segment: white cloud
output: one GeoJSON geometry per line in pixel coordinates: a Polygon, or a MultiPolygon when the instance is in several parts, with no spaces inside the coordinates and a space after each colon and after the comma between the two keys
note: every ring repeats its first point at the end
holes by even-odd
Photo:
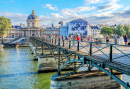
{"type": "Polygon", "coordinates": [[[98,11],[102,11],[107,10],[114,11],[119,9],[123,6],[118,4],[114,3],[116,4],[112,3],[108,3],[108,4],[100,6],[97,7],[98,11]]]}
{"type": "Polygon", "coordinates": [[[25,15],[17,13],[12,13],[5,11],[4,12],[0,12],[0,16],[3,16],[7,18],[11,19],[11,21],[13,25],[17,25],[21,23],[26,24],[26,20],[28,15],[25,15]]]}
{"type": "Polygon", "coordinates": [[[112,3],[116,3],[121,0],[85,0],[86,4],[85,2],[86,5],[99,3],[108,2],[112,3]]]}
{"type": "Polygon", "coordinates": [[[52,16],[59,18],[63,18],[63,16],[62,16],[58,13],[51,13],[52,16]]]}
{"type": "Polygon", "coordinates": [[[114,16],[113,15],[111,11],[107,11],[105,12],[97,13],[92,15],[92,16],[101,17],[105,16],[110,17],[114,16]]]}
{"type": "Polygon", "coordinates": [[[74,9],[74,12],[78,12],[85,11],[89,11],[95,9],[95,7],[94,6],[90,7],[84,7],[86,6],[82,7],[78,7],[74,9]]]}
{"type": "Polygon", "coordinates": [[[102,3],[104,1],[102,0],[85,0],[86,4],[86,5],[91,4],[98,3],[102,3]]]}
{"type": "Polygon", "coordinates": [[[124,9],[126,10],[130,10],[130,6],[129,6],[124,9]]]}
{"type": "Polygon", "coordinates": [[[62,12],[59,12],[65,16],[73,14],[73,15],[77,15],[78,12],[84,12],[82,11],[86,12],[84,11],[90,11],[95,9],[95,7],[94,6],[90,7],[85,6],[83,7],[78,7],[74,9],[64,9],[60,11],[62,12]]]}
{"type": "Polygon", "coordinates": [[[62,10],[60,13],[66,16],[69,15],[71,15],[71,12],[66,10],[62,10]]]}
{"type": "MultiPolygon", "coordinates": [[[[55,4],[55,7],[52,7],[52,4],[46,4],[45,7],[47,7],[52,10],[58,10],[58,9],[55,4]]],[[[42,6],[43,6],[43,5],[42,4],[42,6]]]]}
{"type": "Polygon", "coordinates": [[[112,3],[116,3],[121,0],[108,0],[108,2],[112,3]]]}
{"type": "MultiPolygon", "coordinates": [[[[76,8],[72,10],[72,9],[67,9],[67,12],[63,12],[68,15],[61,15],[64,13],[61,14],[61,13],[51,13],[51,14],[46,15],[45,17],[44,15],[40,15],[40,16],[38,16],[40,21],[40,25],[46,25],[46,26],[51,26],[52,23],[54,23],[55,26],[58,26],[58,23],[59,21],[63,21],[64,25],[67,22],[71,21],[71,20],[78,19],[78,18],[83,18],[85,20],[88,21],[90,24],[110,24],[111,25],[111,24],[115,24],[116,23],[117,24],[121,23],[121,24],[130,24],[130,17],[129,16],[130,15],[130,10],[127,10],[127,11],[121,11],[117,13],[117,12],[114,13],[112,11],[98,12],[98,13],[91,14],[91,16],[89,15],[89,13],[88,14],[77,14],[76,11],[74,12],[74,10],[78,10],[76,8]],[[70,12],[73,11],[73,13],[70,12]],[[75,13],[74,15],[73,13],[75,13]],[[69,13],[68,13],[69,12],[69,13]]],[[[13,25],[19,25],[20,23],[22,23],[26,25],[26,20],[28,15],[25,14],[19,14],[19,13],[11,13],[6,11],[6,12],[0,12],[0,16],[4,16],[11,19],[13,25]]],[[[82,11],[82,10],[79,10],[79,11],[82,11]]]]}

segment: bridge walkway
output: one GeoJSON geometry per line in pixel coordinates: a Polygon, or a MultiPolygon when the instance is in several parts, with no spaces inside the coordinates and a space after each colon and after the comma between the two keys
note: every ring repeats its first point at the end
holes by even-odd
{"type": "MultiPolygon", "coordinates": [[[[90,72],[93,67],[92,66],[99,68],[99,69],[107,74],[117,81],[119,83],[125,87],[126,89],[130,89],[129,83],[126,83],[124,82],[120,79],[114,75],[112,71],[115,70],[123,74],[129,75],[130,77],[130,65],[129,61],[127,62],[129,63],[122,62],[122,60],[129,60],[130,58],[130,55],[129,50],[130,46],[118,45],[113,44],[99,43],[98,44],[100,44],[100,46],[97,46],[97,44],[98,43],[92,42],[88,42],[84,41],[82,42],[78,41],[73,44],[71,40],[66,40],[57,39],[39,38],[31,38],[32,40],[36,40],[40,42],[43,45],[48,45],[50,48],[59,50],[62,54],[66,55],[66,52],[70,54],[74,54],[74,55],[78,56],[78,59],[72,59],[66,58],[68,59],[65,64],[64,62],[62,67],[58,65],[62,65],[59,63],[56,64],[59,66],[58,68],[58,72],[56,73],[60,74],[60,72],[64,66],[70,63],[77,62],[82,62],[84,66],[84,64],[89,64],[88,69],[90,72]],[[120,49],[121,47],[127,50],[122,50],[120,49]],[[91,67],[90,69],[90,65],[92,65],[91,67]],[[109,70],[109,71],[107,70],[108,68],[109,70]],[[104,50],[105,48],[105,52],[104,50]],[[85,51],[86,50],[88,51],[85,51]],[[116,50],[118,51],[115,51],[116,50]],[[127,56],[127,59],[126,58],[127,56]]],[[[81,67],[80,65],[76,70],[81,67]]],[[[58,62],[60,62],[60,59],[58,59],[58,62]]]]}

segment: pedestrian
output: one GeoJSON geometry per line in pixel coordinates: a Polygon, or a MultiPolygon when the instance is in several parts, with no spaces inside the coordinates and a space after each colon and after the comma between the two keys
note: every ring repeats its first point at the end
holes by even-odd
{"type": "Polygon", "coordinates": [[[110,42],[109,41],[109,36],[107,34],[106,39],[106,43],[110,42]]]}
{"type": "Polygon", "coordinates": [[[83,41],[83,35],[81,35],[81,41],[83,41]]]}
{"type": "Polygon", "coordinates": [[[66,34],[65,39],[68,40],[68,36],[66,34]]]}
{"type": "Polygon", "coordinates": [[[76,40],[79,41],[80,39],[80,38],[77,34],[76,40]]]}
{"type": "Polygon", "coordinates": [[[95,43],[97,46],[98,44],[98,40],[96,38],[95,43]]]}
{"type": "Polygon", "coordinates": [[[90,42],[90,34],[87,39],[88,42],[90,42]]]}
{"type": "Polygon", "coordinates": [[[124,45],[124,40],[122,35],[119,39],[119,43],[120,45],[124,45]]]}
{"type": "Polygon", "coordinates": [[[92,35],[90,41],[90,42],[94,42],[92,35]]]}
{"type": "Polygon", "coordinates": [[[75,36],[72,36],[72,42],[74,46],[75,40],[75,36]]]}
{"type": "Polygon", "coordinates": [[[62,39],[63,41],[64,37],[62,34],[62,39]]]}
{"type": "Polygon", "coordinates": [[[124,38],[125,45],[127,45],[127,35],[125,35],[124,38]]]}
{"type": "Polygon", "coordinates": [[[52,35],[50,35],[50,39],[52,39],[52,35]]]}

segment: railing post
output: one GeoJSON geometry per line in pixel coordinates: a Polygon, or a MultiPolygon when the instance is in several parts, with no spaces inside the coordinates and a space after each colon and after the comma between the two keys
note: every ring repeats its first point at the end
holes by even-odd
{"type": "Polygon", "coordinates": [[[53,38],[52,40],[52,45],[53,43],[53,38]]]}
{"type": "Polygon", "coordinates": [[[90,42],[90,57],[92,54],[92,42],[90,42]]]}
{"type": "Polygon", "coordinates": [[[71,41],[69,39],[69,50],[71,46],[71,41]]]}
{"type": "Polygon", "coordinates": [[[64,38],[63,40],[63,48],[64,46],[64,38]]]}
{"type": "MultiPolygon", "coordinates": [[[[112,62],[112,45],[110,45],[110,52],[109,61],[112,62]]],[[[111,77],[113,73],[113,72],[111,68],[110,69],[111,77]]]]}
{"type": "Polygon", "coordinates": [[[79,51],[79,41],[77,41],[77,51],[79,51]]]}
{"type": "Polygon", "coordinates": [[[56,37],[55,39],[55,46],[56,44],[56,37]]]}
{"type": "Polygon", "coordinates": [[[58,46],[60,46],[60,38],[58,39],[59,41],[58,42],[58,46]]]}
{"type": "Polygon", "coordinates": [[[60,47],[58,50],[58,75],[60,75],[60,70],[59,72],[60,66],[60,47]]]}
{"type": "Polygon", "coordinates": [[[112,45],[110,45],[110,52],[109,61],[112,62],[112,45]]]}
{"type": "Polygon", "coordinates": [[[42,56],[43,54],[43,37],[42,39],[42,56]]]}

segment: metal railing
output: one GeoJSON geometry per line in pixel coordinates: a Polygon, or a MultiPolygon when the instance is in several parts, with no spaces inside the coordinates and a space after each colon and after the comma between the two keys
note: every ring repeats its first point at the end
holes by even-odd
{"type": "MultiPolygon", "coordinates": [[[[123,59],[128,61],[129,59],[130,61],[130,46],[126,45],[128,46],[124,45],[112,44],[99,42],[95,42],[81,41],[71,40],[67,40],[59,38],[55,38],[57,39],[53,38],[52,39],[50,38],[43,38],[44,43],[45,42],[56,45],[57,46],[64,47],[68,49],[75,50],[73,51],[78,51],[84,53],[86,53],[86,55],[93,56],[95,56],[103,58],[108,61],[113,62],[113,61],[115,62],[122,63],[120,64],[124,63],[126,65],[130,65],[130,63],[128,62],[126,63],[121,60],[123,59]]],[[[42,39],[42,38],[38,38],[41,39],[42,39]]]]}

